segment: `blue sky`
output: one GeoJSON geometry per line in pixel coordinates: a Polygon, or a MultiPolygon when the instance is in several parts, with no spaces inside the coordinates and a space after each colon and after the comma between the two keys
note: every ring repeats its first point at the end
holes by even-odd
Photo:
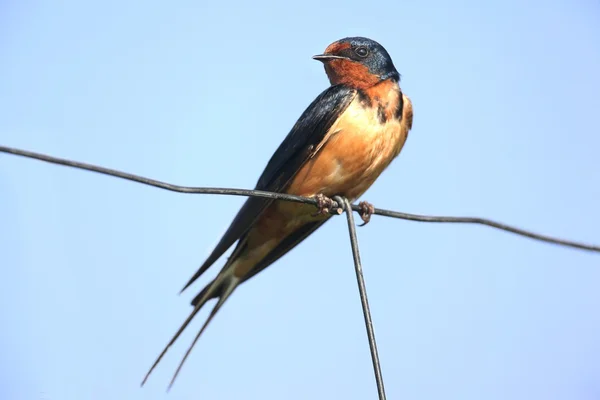
{"type": "MultiPolygon", "coordinates": [[[[346,36],[368,36],[387,48],[402,76],[401,86],[414,103],[414,126],[402,154],[363,197],[379,207],[428,214],[484,216],[542,232],[588,242],[600,243],[600,122],[598,115],[600,84],[600,6],[595,1],[395,2],[214,2],[102,1],[2,1],[0,9],[0,144],[98,164],[178,184],[250,188],[301,112],[328,84],[322,65],[310,59],[333,41],[346,36]]],[[[0,325],[0,399],[240,399],[375,398],[376,393],[344,219],[335,219],[266,271],[237,290],[202,337],[169,395],[164,389],[205,314],[206,310],[165,358],[144,388],[138,386],[145,372],[190,310],[188,302],[201,285],[178,297],[178,291],[206,257],[242,203],[244,198],[176,194],[95,174],[0,154],[0,325]]],[[[366,279],[389,399],[597,399],[600,394],[600,256],[541,243],[484,227],[461,225],[429,225],[377,217],[358,231],[366,279]]]]}

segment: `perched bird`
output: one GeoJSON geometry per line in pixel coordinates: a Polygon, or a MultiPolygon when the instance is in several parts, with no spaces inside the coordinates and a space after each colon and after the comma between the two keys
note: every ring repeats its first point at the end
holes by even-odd
{"type": "MultiPolygon", "coordinates": [[[[330,218],[331,197],[342,196],[354,201],[368,189],[402,149],[412,125],[413,116],[411,100],[403,94],[399,85],[400,77],[388,53],[379,43],[364,37],[348,37],[330,44],[323,54],[312,57],[323,63],[331,85],[314,100],[304,112],[271,158],[256,185],[255,189],[317,198],[319,211],[312,205],[253,197],[248,198],[219,242],[204,263],[184,287],[182,292],[198,278],[237,241],[235,248],[218,275],[192,300],[193,310],[159,356],[144,378],[142,385],[167,351],[207,301],[219,299],[203,326],[188,349],[172,379],[171,386],[194,345],[209,323],[236,287],[268,267],[306,238],[330,218]]],[[[367,223],[373,210],[371,204],[360,202],[363,220],[367,223]]]]}

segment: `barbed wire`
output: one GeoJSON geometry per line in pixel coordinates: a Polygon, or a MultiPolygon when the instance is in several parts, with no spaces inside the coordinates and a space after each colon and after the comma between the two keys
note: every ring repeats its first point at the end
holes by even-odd
{"type": "MultiPolygon", "coordinates": [[[[255,190],[228,188],[200,187],[192,187],[176,185],[112,169],[81,162],[64,159],[38,153],[4,146],[0,146],[0,152],[31,158],[59,165],[67,166],[111,176],[171,191],[182,193],[246,196],[251,196],[309,204],[318,205],[317,199],[293,195],[255,190]]],[[[340,214],[346,210],[352,252],[359,292],[378,393],[379,400],[386,400],[383,380],[366,290],[362,268],[355,225],[352,211],[361,212],[360,205],[351,204],[348,199],[336,196],[330,209],[331,214],[340,214]]],[[[509,232],[536,240],[567,247],[594,252],[600,252],[600,246],[577,242],[540,234],[488,219],[476,217],[459,217],[420,215],[375,208],[373,214],[388,217],[421,222],[478,224],[509,232]]]]}
{"type": "MultiPolygon", "coordinates": [[[[253,196],[316,205],[318,201],[312,198],[287,194],[255,190],[232,188],[202,187],[193,187],[176,185],[129,173],[86,163],[69,160],[29,151],[4,146],[0,146],[0,152],[26,157],[60,165],[72,167],[128,180],[163,189],[175,192],[186,193],[244,196],[253,196]]],[[[528,230],[480,217],[464,217],[421,215],[383,209],[375,208],[373,214],[381,216],[413,221],[435,223],[458,223],[483,225],[540,241],[587,251],[600,252],[600,245],[588,244],[554,237],[533,232],[528,230]]],[[[351,204],[352,211],[361,212],[361,208],[355,204],[351,204]]],[[[339,204],[335,204],[331,207],[334,211],[344,208],[339,204]]]]}

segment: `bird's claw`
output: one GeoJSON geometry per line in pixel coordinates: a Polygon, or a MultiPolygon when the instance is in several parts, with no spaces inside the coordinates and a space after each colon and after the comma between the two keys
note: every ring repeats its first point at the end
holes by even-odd
{"type": "Polygon", "coordinates": [[[316,213],[312,215],[313,217],[321,215],[327,215],[338,210],[333,210],[334,205],[340,206],[339,204],[330,198],[325,196],[322,194],[318,194],[314,197],[318,204],[316,206],[318,209],[316,213]]]}
{"type": "Polygon", "coordinates": [[[360,209],[360,213],[359,214],[362,220],[363,220],[363,224],[362,224],[358,226],[363,226],[370,222],[371,216],[375,211],[374,206],[371,204],[365,201],[361,201],[359,204],[360,209]]]}

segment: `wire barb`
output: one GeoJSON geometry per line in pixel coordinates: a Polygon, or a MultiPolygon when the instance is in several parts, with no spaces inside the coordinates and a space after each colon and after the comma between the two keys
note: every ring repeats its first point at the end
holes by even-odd
{"type": "Polygon", "coordinates": [[[383,379],[381,369],[370,311],[360,256],[356,231],[351,204],[347,198],[342,198],[338,196],[333,198],[340,204],[346,212],[350,239],[355,269],[359,292],[368,339],[373,366],[378,393],[379,400],[385,400],[386,398],[383,379]]]}
{"type": "MultiPolygon", "coordinates": [[[[39,153],[4,146],[0,146],[0,152],[26,157],[60,165],[72,167],[128,180],[179,193],[190,193],[243,196],[253,196],[309,204],[318,205],[318,199],[280,193],[276,193],[257,190],[253,190],[229,188],[189,187],[171,184],[112,169],[85,163],[55,157],[39,153]]],[[[406,213],[389,210],[374,208],[372,215],[377,215],[405,220],[434,223],[455,223],[478,224],[509,232],[536,240],[567,247],[600,253],[600,245],[586,244],[540,234],[484,218],[472,217],[432,216],[406,213]]],[[[359,213],[363,211],[359,205],[352,205],[352,210],[359,213]]],[[[334,204],[333,209],[337,213],[337,208],[334,204]]]]}

